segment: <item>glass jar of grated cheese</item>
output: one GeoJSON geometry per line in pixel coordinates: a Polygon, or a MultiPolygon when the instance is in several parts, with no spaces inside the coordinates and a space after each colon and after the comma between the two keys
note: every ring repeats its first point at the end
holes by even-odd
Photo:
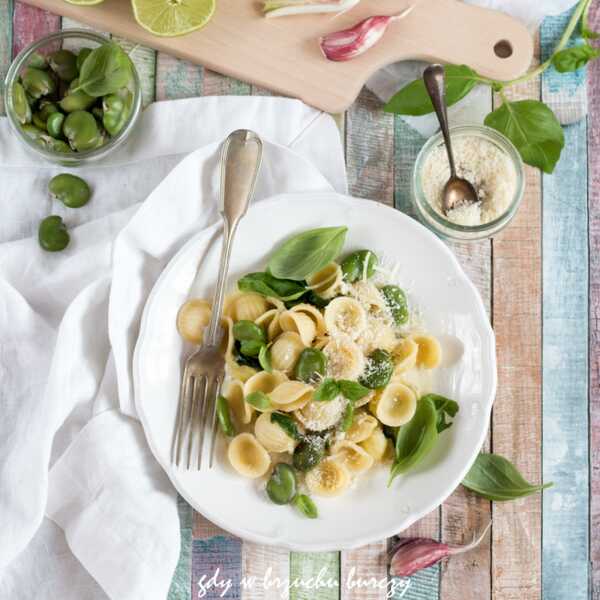
{"type": "Polygon", "coordinates": [[[442,194],[444,186],[450,175],[446,151],[441,133],[430,138],[419,152],[413,171],[412,192],[417,211],[422,221],[433,230],[447,238],[463,241],[491,237],[505,227],[516,213],[522,199],[524,188],[524,170],[521,158],[515,147],[505,136],[490,128],[478,125],[467,125],[450,128],[458,177],[464,177],[473,184],[481,200],[475,204],[456,208],[444,214],[442,208],[442,194]]]}

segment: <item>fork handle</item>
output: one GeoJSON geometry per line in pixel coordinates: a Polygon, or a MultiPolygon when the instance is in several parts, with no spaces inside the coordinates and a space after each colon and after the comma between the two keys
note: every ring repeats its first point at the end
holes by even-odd
{"type": "Polygon", "coordinates": [[[242,129],[232,132],[224,142],[221,155],[221,177],[220,210],[224,223],[224,236],[211,319],[206,340],[206,345],[216,345],[224,298],[224,293],[233,241],[239,222],[246,213],[253,194],[262,156],[262,141],[257,134],[249,130],[242,129]]]}

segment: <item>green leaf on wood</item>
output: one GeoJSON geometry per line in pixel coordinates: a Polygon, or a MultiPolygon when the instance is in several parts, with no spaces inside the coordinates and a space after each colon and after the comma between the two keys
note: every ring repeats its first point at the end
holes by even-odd
{"type": "MultiPolygon", "coordinates": [[[[432,113],[434,109],[421,77],[406,85],[390,99],[383,109],[387,112],[404,115],[419,116],[432,113]]],[[[445,69],[446,89],[446,106],[451,106],[463,98],[473,89],[480,79],[475,71],[466,65],[447,65],[445,69]]]]}
{"type": "Polygon", "coordinates": [[[534,100],[523,100],[512,102],[506,101],[497,109],[487,115],[484,122],[488,126],[507,136],[515,146],[527,164],[538,167],[547,173],[552,173],[564,146],[564,133],[558,120],[550,108],[542,102],[534,100]]]}
{"type": "Polygon", "coordinates": [[[600,50],[593,47],[588,43],[564,49],[555,54],[552,59],[552,64],[558,72],[562,73],[575,71],[583,67],[590,61],[600,56],[600,50]]]}
{"type": "Polygon", "coordinates": [[[552,486],[552,482],[541,485],[535,485],[527,482],[515,466],[504,457],[495,454],[481,453],[478,457],[462,482],[462,485],[480,496],[492,501],[507,501],[530,495],[552,486]]]}

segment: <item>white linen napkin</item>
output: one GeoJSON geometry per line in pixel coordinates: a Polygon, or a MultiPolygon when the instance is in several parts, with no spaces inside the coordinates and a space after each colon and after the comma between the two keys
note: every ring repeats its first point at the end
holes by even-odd
{"type": "MultiPolygon", "coordinates": [[[[537,28],[545,16],[561,14],[575,4],[575,0],[463,0],[467,3],[505,12],[523,21],[532,31],[537,28]]],[[[407,83],[421,76],[425,63],[418,61],[403,61],[388,66],[376,72],[366,84],[382,101],[386,102],[407,83]]],[[[484,116],[489,112],[490,93],[488,87],[478,86],[467,96],[448,109],[448,116],[453,125],[459,125],[483,121],[484,116]]],[[[434,114],[417,117],[406,116],[402,118],[423,136],[428,137],[437,131],[439,127],[434,114]]],[[[574,115],[569,112],[569,119],[577,120],[585,114],[574,115]]]]}
{"type": "Polygon", "coordinates": [[[279,192],[347,191],[340,134],[331,118],[294,100],[262,97],[249,98],[219,97],[156,103],[145,111],[132,140],[105,162],[76,170],[94,189],[88,206],[73,211],[48,198],[47,183],[51,176],[69,169],[43,163],[26,153],[8,131],[6,119],[0,120],[0,201],[4,209],[0,227],[0,299],[0,396],[3,415],[0,424],[0,598],[64,600],[98,599],[142,600],[166,598],[179,553],[179,527],[174,489],[150,453],[135,411],[130,369],[138,325],[147,294],[167,262],[194,232],[215,222],[218,187],[218,153],[221,140],[233,129],[247,126],[265,139],[263,164],[257,185],[256,202],[279,192]],[[36,238],[38,220],[51,213],[63,215],[71,228],[71,243],[64,252],[53,254],[41,251],[36,238]]]}

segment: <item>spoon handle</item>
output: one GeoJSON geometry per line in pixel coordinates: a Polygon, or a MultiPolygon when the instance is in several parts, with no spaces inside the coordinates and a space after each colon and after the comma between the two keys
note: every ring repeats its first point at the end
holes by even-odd
{"type": "Polygon", "coordinates": [[[453,153],[451,145],[445,96],[445,74],[444,67],[439,64],[432,64],[426,68],[423,74],[424,83],[436,113],[444,139],[449,162],[451,177],[456,177],[456,172],[453,153]]]}
{"type": "Polygon", "coordinates": [[[246,213],[253,194],[262,156],[262,141],[256,133],[248,130],[237,130],[230,134],[224,143],[221,156],[221,177],[220,210],[224,224],[224,236],[216,288],[213,303],[212,315],[206,340],[206,345],[216,345],[224,297],[224,291],[234,236],[239,222],[246,213]]]}

